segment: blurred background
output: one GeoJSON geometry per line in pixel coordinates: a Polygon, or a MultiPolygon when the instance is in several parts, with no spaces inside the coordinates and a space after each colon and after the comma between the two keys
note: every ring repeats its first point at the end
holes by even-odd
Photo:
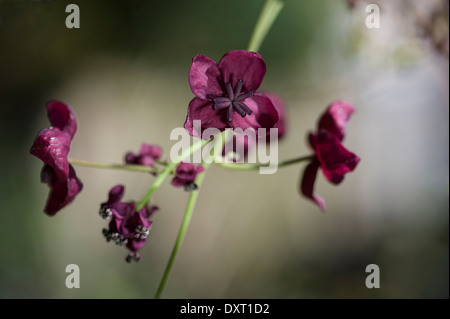
{"type": "MultiPolygon", "coordinates": [[[[268,68],[261,88],[279,94],[287,106],[288,134],[279,146],[279,160],[310,154],[306,141],[306,132],[315,129],[318,117],[333,100],[344,99],[354,104],[357,110],[347,128],[346,147],[361,157],[361,164],[336,188],[319,173],[316,190],[326,201],[328,210],[325,214],[297,192],[304,164],[281,169],[274,175],[229,171],[214,166],[207,174],[190,227],[163,297],[170,298],[449,298],[449,118],[448,1],[370,1],[381,6],[381,28],[372,30],[365,27],[367,1],[288,1],[260,49],[268,68]],[[381,289],[366,289],[366,265],[377,264],[381,272],[381,289]]],[[[101,230],[107,223],[98,216],[99,204],[106,200],[109,189],[119,183],[126,185],[126,200],[139,200],[154,178],[148,174],[75,167],[85,187],[73,203],[51,218],[42,213],[49,189],[38,180],[42,163],[28,153],[38,130],[49,126],[44,103],[55,98],[72,105],[79,123],[69,156],[98,162],[121,163],[126,151],[138,151],[141,142],[161,144],[167,157],[173,142],[168,138],[172,129],[183,126],[191,94],[187,79],[192,57],[201,53],[217,61],[229,50],[246,48],[263,1],[194,1],[4,1],[0,1],[0,171],[0,298],[152,298],[168,261],[183,215],[188,194],[166,183],[154,196],[154,203],[160,207],[139,264],[125,263],[126,250],[105,241],[101,230]],[[74,2],[80,6],[81,29],[65,28],[65,6],[74,2]],[[81,289],[66,289],[66,265],[74,263],[80,267],[81,289]]]]}

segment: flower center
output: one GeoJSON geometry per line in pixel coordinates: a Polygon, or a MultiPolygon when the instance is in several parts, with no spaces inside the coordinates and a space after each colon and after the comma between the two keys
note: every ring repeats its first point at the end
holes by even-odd
{"type": "Polygon", "coordinates": [[[146,239],[148,237],[149,233],[149,229],[142,225],[139,225],[135,230],[136,233],[134,237],[138,239],[146,239]]]}
{"type": "Polygon", "coordinates": [[[244,103],[244,100],[254,95],[254,91],[251,91],[244,93],[241,92],[243,84],[243,80],[238,80],[233,90],[231,83],[226,83],[226,87],[227,97],[218,97],[213,99],[213,110],[219,110],[227,108],[226,118],[228,122],[232,122],[233,111],[235,111],[242,117],[252,114],[252,110],[244,103]]]}

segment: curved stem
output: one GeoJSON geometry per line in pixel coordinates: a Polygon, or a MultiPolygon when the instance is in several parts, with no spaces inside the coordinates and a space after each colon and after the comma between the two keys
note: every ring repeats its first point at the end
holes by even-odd
{"type": "Polygon", "coordinates": [[[91,161],[83,160],[72,158],[68,158],[69,163],[73,165],[80,166],[97,168],[110,169],[123,170],[141,172],[158,173],[158,169],[156,168],[142,165],[122,164],[115,164],[95,162],[91,161]]]}
{"type": "Polygon", "coordinates": [[[284,0],[266,0],[266,1],[262,9],[254,29],[248,47],[248,51],[258,52],[262,43],[271,27],[284,5],[284,0]]]}
{"type": "MultiPolygon", "coordinates": [[[[265,165],[253,164],[228,163],[216,163],[218,166],[229,169],[236,170],[257,170],[262,167],[265,167],[265,165]]],[[[288,160],[278,163],[278,168],[280,168],[294,164],[304,161],[312,160],[315,156],[316,155],[307,155],[309,156],[305,156],[288,160]]]]}
{"type": "Polygon", "coordinates": [[[159,299],[166,285],[172,269],[179,250],[183,242],[192,217],[192,216],[203,181],[204,178],[209,167],[213,162],[211,159],[218,155],[214,151],[218,149],[216,147],[220,143],[219,153],[221,153],[224,146],[227,141],[227,139],[231,138],[231,134],[228,134],[226,130],[214,137],[213,154],[208,154],[208,159],[203,159],[202,164],[205,170],[197,176],[195,180],[198,190],[191,192],[186,208],[185,213],[178,235],[169,260],[159,286],[155,295],[155,299],[159,299]]]}
{"type": "MultiPolygon", "coordinates": [[[[172,269],[179,250],[183,242],[189,226],[195,206],[199,194],[199,190],[195,191],[192,191],[189,197],[185,213],[178,235],[174,246],[169,260],[157,291],[155,295],[155,299],[159,299],[165,287],[169,277],[172,269]]],[[[205,171],[199,174],[195,181],[196,185],[200,188],[202,184],[204,178],[206,174],[207,167],[211,164],[204,164],[205,171]]]]}
{"type": "Polygon", "coordinates": [[[168,162],[167,161],[155,160],[154,162],[159,165],[163,166],[167,166],[168,164],[168,162]]]}

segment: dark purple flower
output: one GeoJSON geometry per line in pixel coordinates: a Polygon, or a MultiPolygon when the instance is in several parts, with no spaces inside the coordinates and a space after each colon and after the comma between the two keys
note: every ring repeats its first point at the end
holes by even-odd
{"type": "Polygon", "coordinates": [[[133,164],[149,166],[154,167],[155,161],[161,157],[162,153],[162,148],[157,145],[149,145],[142,142],[140,150],[138,154],[134,154],[130,152],[125,155],[125,162],[128,164],[133,164]]]}
{"type": "Polygon", "coordinates": [[[326,209],[324,200],[313,192],[316,177],[318,169],[321,168],[324,175],[328,180],[334,184],[338,184],[342,182],[345,174],[354,170],[361,159],[356,155],[348,150],[341,144],[345,136],[345,127],[351,116],[355,110],[352,105],[344,101],[336,101],[330,105],[326,112],[321,117],[318,124],[318,133],[309,133],[309,143],[315,152],[315,156],[311,163],[305,169],[301,185],[301,193],[312,200],[320,207],[323,212],[326,209]]]}
{"type": "Polygon", "coordinates": [[[184,126],[190,135],[198,137],[206,128],[216,128],[222,131],[228,128],[235,128],[239,127],[244,130],[248,128],[272,128],[278,121],[278,114],[272,102],[267,96],[256,92],[262,81],[266,71],[266,65],[260,54],[243,50],[234,50],[226,53],[218,63],[203,55],[198,55],[194,57],[189,73],[189,82],[191,90],[196,96],[189,104],[187,116],[184,126]],[[195,132],[193,120],[201,120],[201,132],[195,132]]]}
{"type": "Polygon", "coordinates": [[[111,218],[108,229],[103,229],[103,233],[107,241],[112,241],[119,246],[125,246],[130,252],[126,258],[126,262],[139,261],[141,257],[138,252],[145,244],[148,234],[153,222],[149,220],[154,213],[159,209],[157,206],[145,207],[136,212],[136,207],[134,203],[121,202],[124,192],[124,186],[118,184],[110,190],[107,202],[101,204],[99,214],[103,219],[111,218]]]}
{"type": "MultiPolygon", "coordinates": [[[[250,137],[246,134],[240,134],[235,132],[232,140],[230,139],[223,148],[222,155],[225,156],[225,151],[231,149],[236,155],[233,159],[233,161],[237,161],[241,159],[246,157],[249,151],[255,147],[257,143],[256,137],[250,137]]],[[[274,125],[274,128],[278,128],[278,139],[282,139],[284,136],[286,131],[285,114],[285,107],[283,102],[280,97],[272,93],[267,92],[263,93],[271,100],[278,114],[279,121],[274,125]]],[[[270,130],[266,130],[266,142],[270,144],[270,130]]]]}
{"type": "Polygon", "coordinates": [[[204,170],[204,167],[200,165],[196,166],[195,164],[191,163],[180,162],[175,171],[175,176],[171,182],[173,186],[178,187],[184,187],[185,191],[190,191],[198,189],[196,183],[195,185],[195,180],[198,174],[204,170]]]}
{"type": "Polygon", "coordinates": [[[63,103],[58,101],[52,101],[46,104],[48,116],[52,126],[50,128],[41,130],[35,140],[29,152],[40,159],[44,162],[44,166],[41,172],[41,181],[48,184],[51,190],[44,211],[48,215],[53,216],[60,210],[71,202],[82,189],[82,183],[77,177],[74,168],[69,163],[67,157],[70,150],[70,145],[77,128],[76,119],[74,114],[70,107],[63,103]]]}

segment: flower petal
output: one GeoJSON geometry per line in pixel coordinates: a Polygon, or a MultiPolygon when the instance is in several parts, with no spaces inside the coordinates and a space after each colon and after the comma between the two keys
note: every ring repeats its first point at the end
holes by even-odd
{"type": "Polygon", "coordinates": [[[204,171],[204,167],[200,165],[198,166],[192,163],[180,162],[177,167],[175,172],[176,174],[172,181],[172,185],[176,187],[181,187],[194,182],[198,174],[204,171]]]}
{"type": "Polygon", "coordinates": [[[136,164],[134,163],[138,160],[138,156],[137,156],[131,152],[127,152],[129,153],[126,153],[125,158],[125,163],[128,164],[136,164]]]}
{"type": "Polygon", "coordinates": [[[71,139],[69,134],[60,130],[57,128],[50,128],[41,130],[35,140],[29,152],[40,159],[45,163],[52,167],[54,171],[60,180],[66,180],[69,175],[69,164],[67,158],[70,148],[71,139]]]}
{"type": "Polygon", "coordinates": [[[245,130],[248,128],[253,128],[256,130],[259,128],[264,128],[269,129],[274,127],[279,120],[277,111],[275,107],[271,101],[268,97],[262,94],[255,94],[255,95],[244,100],[244,103],[253,111],[251,115],[247,115],[243,118],[237,114],[234,115],[231,124],[234,129],[239,127],[245,130]]]}
{"type": "MultiPolygon", "coordinates": [[[[222,131],[230,127],[226,120],[226,115],[225,117],[226,110],[212,111],[212,103],[208,101],[205,101],[197,97],[195,97],[190,101],[187,114],[186,120],[183,127],[187,130],[190,135],[196,137],[201,138],[205,129],[212,128],[216,128],[222,131]],[[201,120],[200,132],[194,129],[193,120],[201,120]]],[[[206,139],[210,138],[205,136],[205,140],[206,139]]]]}
{"type": "Polygon", "coordinates": [[[141,220],[145,219],[146,220],[150,219],[154,214],[155,213],[159,210],[159,207],[157,206],[153,206],[149,207],[145,207],[139,212],[141,220]]]}
{"type": "Polygon", "coordinates": [[[123,185],[116,185],[111,189],[109,193],[108,198],[107,204],[110,205],[119,202],[122,198],[124,194],[124,191],[125,189],[123,185]]]}
{"type": "Polygon", "coordinates": [[[143,248],[146,242],[146,239],[132,239],[134,240],[129,240],[126,245],[129,250],[133,252],[136,252],[143,248]]]}
{"type": "Polygon", "coordinates": [[[345,127],[351,116],[355,112],[355,108],[350,104],[344,101],[340,100],[335,102],[331,104],[327,110],[322,116],[319,121],[318,128],[320,130],[324,129],[335,135],[338,139],[342,141],[345,135],[345,127]]]}
{"type": "Polygon", "coordinates": [[[272,93],[265,92],[264,95],[268,97],[270,99],[278,113],[278,121],[275,125],[274,127],[279,129],[278,130],[278,138],[281,139],[285,134],[286,130],[285,111],[285,107],[283,102],[281,98],[278,96],[272,93]]]}
{"type": "Polygon", "coordinates": [[[118,201],[120,202],[116,202],[110,205],[110,210],[111,208],[112,212],[116,218],[117,219],[123,219],[125,218],[133,211],[134,207],[133,205],[124,202],[118,201]]]}
{"type": "Polygon", "coordinates": [[[156,145],[150,145],[142,142],[140,150],[139,155],[145,155],[149,156],[154,159],[159,159],[162,155],[162,149],[160,146],[156,145]]]}
{"type": "Polygon", "coordinates": [[[77,178],[74,168],[70,164],[69,169],[69,175],[68,179],[61,179],[55,174],[53,180],[49,181],[49,185],[51,189],[44,211],[47,214],[51,216],[55,215],[57,212],[72,202],[76,195],[82,190],[83,186],[82,182],[77,178]]]}
{"type": "Polygon", "coordinates": [[[195,164],[191,163],[180,162],[176,169],[176,176],[181,179],[187,181],[194,181],[195,178],[197,173],[195,164]]]}
{"type": "Polygon", "coordinates": [[[213,98],[213,97],[222,96],[224,92],[223,89],[223,85],[221,82],[221,74],[218,66],[215,61],[203,55],[198,55],[193,58],[191,67],[189,73],[189,82],[191,90],[196,96],[204,100],[209,100],[213,98]]]}
{"type": "Polygon", "coordinates": [[[321,164],[315,158],[311,163],[307,165],[304,171],[301,183],[300,189],[302,194],[317,204],[323,212],[326,210],[325,201],[319,196],[314,194],[314,186],[317,175],[317,172],[321,164]]]}
{"type": "Polygon", "coordinates": [[[241,92],[256,91],[262,82],[266,71],[266,66],[263,58],[259,53],[242,50],[234,50],[226,53],[221,59],[218,64],[221,72],[224,83],[231,83],[234,89],[239,79],[243,81],[243,86],[241,92]]]}
{"type": "Polygon", "coordinates": [[[112,233],[118,233],[120,230],[122,224],[124,220],[124,218],[113,215],[113,216],[110,221],[108,227],[109,225],[109,232],[112,233]]]}
{"type": "Polygon", "coordinates": [[[182,187],[184,186],[186,182],[183,180],[177,177],[174,177],[171,182],[171,185],[175,187],[182,187]]]}
{"type": "Polygon", "coordinates": [[[317,137],[317,135],[311,132],[308,135],[308,141],[311,147],[315,150],[316,149],[317,141],[316,143],[317,137]]]}
{"type": "Polygon", "coordinates": [[[162,148],[157,145],[150,145],[142,142],[140,150],[138,154],[134,154],[131,152],[126,153],[125,158],[125,164],[133,164],[154,167],[154,161],[160,158],[162,154],[162,148]]]}
{"type": "Polygon", "coordinates": [[[151,156],[145,155],[141,156],[139,156],[138,159],[137,163],[134,164],[137,164],[152,167],[154,167],[155,163],[154,164],[154,160],[151,156]]]}
{"type": "Polygon", "coordinates": [[[70,107],[64,103],[59,101],[51,101],[46,104],[47,110],[47,114],[52,126],[57,128],[69,134],[71,139],[72,139],[76,132],[77,128],[77,123],[76,118],[74,113],[70,107]]]}
{"type": "Polygon", "coordinates": [[[338,137],[323,129],[316,137],[315,143],[316,145],[315,149],[324,175],[329,181],[335,184],[341,183],[345,174],[354,170],[361,159],[356,155],[345,148],[342,144],[338,137]]]}

